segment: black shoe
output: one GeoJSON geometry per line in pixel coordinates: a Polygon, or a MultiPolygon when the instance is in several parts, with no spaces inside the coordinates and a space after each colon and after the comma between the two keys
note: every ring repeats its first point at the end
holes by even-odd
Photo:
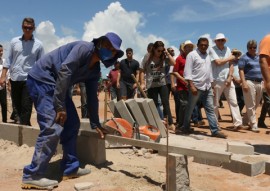
{"type": "Polygon", "coordinates": [[[258,121],[258,127],[261,128],[268,128],[268,126],[263,122],[265,121],[258,121]]]}
{"type": "Polygon", "coordinates": [[[192,128],[188,128],[190,129],[182,129],[182,133],[185,134],[190,134],[194,133],[194,129],[192,128]]]}
{"type": "Polygon", "coordinates": [[[217,133],[210,135],[213,137],[222,138],[226,139],[227,137],[228,136],[223,133],[219,131],[217,133]]]}

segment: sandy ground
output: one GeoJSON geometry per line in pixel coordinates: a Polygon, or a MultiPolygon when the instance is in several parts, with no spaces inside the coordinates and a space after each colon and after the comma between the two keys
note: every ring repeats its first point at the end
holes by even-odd
{"type": "MultiPolygon", "coordinates": [[[[91,174],[75,179],[65,181],[61,181],[61,177],[59,166],[61,155],[54,156],[50,163],[48,170],[48,177],[55,179],[60,180],[59,187],[53,190],[60,191],[74,191],[74,184],[84,182],[91,182],[95,185],[89,190],[94,191],[160,191],[166,180],[166,171],[165,166],[166,162],[166,158],[155,154],[148,155],[148,157],[136,155],[130,147],[121,147],[123,148],[106,149],[107,159],[107,163],[102,166],[85,165],[92,170],[91,174]]],[[[188,168],[190,175],[191,186],[192,190],[197,191],[201,190],[204,191],[235,191],[239,190],[256,191],[270,190],[270,176],[263,174],[253,177],[231,172],[220,167],[216,167],[194,163],[192,157],[189,157],[189,163],[188,168]]],[[[19,147],[13,143],[5,140],[0,140],[0,191],[19,191],[21,182],[22,170],[25,165],[30,163],[34,148],[24,145],[19,147]]],[[[255,133],[243,130],[236,132],[230,131],[230,126],[232,126],[230,114],[226,102],[224,102],[225,108],[220,109],[223,121],[220,124],[223,130],[228,136],[227,140],[210,137],[210,132],[207,125],[200,128],[196,128],[196,134],[202,138],[201,146],[214,147],[217,145],[225,149],[227,141],[240,141],[254,145],[255,151],[264,156],[268,157],[270,153],[269,136],[269,129],[261,129],[260,133],[255,133]]],[[[169,134],[169,144],[180,144],[182,141],[200,144],[199,140],[195,140],[185,136],[169,134]]],[[[100,118],[103,119],[104,113],[104,96],[102,92],[99,97],[100,103],[100,118]]],[[[74,96],[74,101],[80,115],[80,105],[79,96],[74,96]]],[[[35,110],[33,111],[32,122],[32,126],[37,126],[35,110]]],[[[173,98],[170,98],[171,109],[174,116],[174,107],[173,98]]],[[[270,125],[269,116],[266,120],[266,125],[270,125]]],[[[259,107],[256,113],[260,113],[261,107],[259,107]]],[[[107,111],[107,116],[110,117],[111,113],[107,111]]],[[[10,110],[10,103],[9,101],[9,112],[10,110]]]]}

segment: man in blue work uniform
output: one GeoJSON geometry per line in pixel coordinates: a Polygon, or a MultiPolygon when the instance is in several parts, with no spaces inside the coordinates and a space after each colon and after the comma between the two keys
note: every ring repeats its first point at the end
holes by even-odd
{"type": "Polygon", "coordinates": [[[27,81],[27,85],[37,113],[37,118],[40,128],[40,133],[37,139],[34,153],[31,164],[24,167],[22,183],[22,188],[46,189],[58,186],[58,181],[44,178],[45,171],[50,160],[55,152],[59,139],[63,149],[63,157],[61,163],[61,168],[63,171],[63,179],[67,179],[81,176],[90,173],[90,170],[79,168],[79,162],[76,153],[76,140],[80,125],[80,121],[73,102],[70,96],[69,90],[71,86],[80,82],[85,82],[86,86],[88,108],[91,128],[96,129],[102,138],[104,138],[101,125],[99,121],[98,110],[98,100],[97,95],[98,81],[100,73],[100,60],[107,67],[113,65],[118,58],[122,57],[124,53],[120,48],[122,41],[117,34],[111,32],[90,42],[78,41],[67,44],[49,53],[38,60],[29,73],[27,81]]]}

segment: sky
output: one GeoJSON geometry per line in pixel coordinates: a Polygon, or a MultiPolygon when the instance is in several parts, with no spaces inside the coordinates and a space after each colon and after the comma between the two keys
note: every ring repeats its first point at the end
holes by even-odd
{"type": "MultiPolygon", "coordinates": [[[[76,40],[83,40],[90,41],[109,32],[116,32],[122,39],[122,50],[131,47],[134,52],[134,59],[140,61],[146,50],[148,43],[158,40],[162,40],[165,44],[165,48],[173,47],[178,55],[178,48],[180,43],[189,40],[196,44],[199,36],[207,36],[210,40],[211,45],[217,33],[224,33],[228,40],[226,45],[231,48],[236,48],[244,52],[246,51],[246,45],[247,41],[253,39],[259,42],[266,34],[270,33],[270,0],[228,0],[224,1],[218,0],[122,0],[116,1],[98,0],[9,0],[1,4],[0,23],[0,42],[4,47],[4,56],[8,56],[8,49],[10,40],[14,37],[22,35],[21,23],[24,17],[31,17],[35,19],[36,27],[34,34],[38,39],[42,41],[46,52],[51,51],[60,46],[76,40]]],[[[103,78],[109,72],[103,68],[102,72],[103,78]]],[[[120,60],[126,57],[125,54],[120,60]]]]}

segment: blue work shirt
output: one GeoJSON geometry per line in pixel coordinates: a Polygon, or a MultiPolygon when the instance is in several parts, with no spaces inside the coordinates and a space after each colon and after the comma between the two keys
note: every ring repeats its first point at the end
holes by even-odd
{"type": "Polygon", "coordinates": [[[10,73],[10,77],[12,81],[24,81],[28,78],[27,77],[29,71],[38,59],[43,55],[44,55],[44,51],[43,44],[37,39],[33,37],[32,38],[31,40],[24,40],[23,36],[19,36],[12,39],[10,45],[8,58],[3,66],[6,68],[8,68],[10,73]]]}
{"type": "Polygon", "coordinates": [[[86,82],[87,102],[89,109],[89,114],[91,126],[93,128],[100,127],[98,112],[98,99],[97,94],[98,84],[98,80],[100,76],[100,64],[99,62],[94,65],[90,70],[89,68],[90,61],[95,50],[94,42],[76,41],[60,47],[53,51],[45,55],[40,59],[36,63],[33,67],[29,72],[30,76],[38,81],[55,86],[54,97],[54,106],[56,111],[60,110],[65,109],[65,99],[71,86],[79,82],[86,82]]]}
{"type": "Polygon", "coordinates": [[[259,60],[259,56],[257,55],[254,57],[253,57],[248,53],[246,53],[239,59],[238,64],[239,69],[243,69],[246,81],[247,80],[262,80],[261,68],[260,67],[259,60]]]}

